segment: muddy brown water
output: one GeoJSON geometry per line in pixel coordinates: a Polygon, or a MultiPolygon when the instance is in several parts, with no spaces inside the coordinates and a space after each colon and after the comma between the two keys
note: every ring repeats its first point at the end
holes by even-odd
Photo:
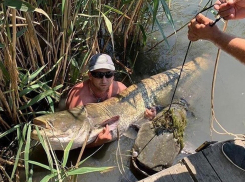
{"type": "MultiPolygon", "coordinates": [[[[214,140],[220,141],[233,138],[234,136],[218,134],[214,132],[210,133],[211,109],[211,89],[214,65],[217,52],[217,48],[211,42],[201,40],[193,43],[189,51],[186,62],[201,59],[207,63],[207,67],[200,77],[188,84],[177,88],[175,98],[184,98],[190,105],[188,119],[188,123],[185,132],[185,146],[184,150],[187,152],[192,152],[205,141],[214,140]]],[[[228,132],[241,134],[245,132],[245,82],[243,81],[245,77],[245,66],[226,53],[222,52],[220,57],[215,88],[214,101],[216,118],[220,123],[228,132]]],[[[105,145],[100,152],[96,154],[85,162],[83,166],[94,166],[98,167],[107,166],[117,166],[111,172],[103,173],[92,173],[78,176],[78,181],[89,182],[105,182],[137,181],[136,175],[130,169],[130,162],[131,148],[134,142],[133,137],[122,137],[119,142],[116,141],[105,145]],[[121,155],[117,156],[118,145],[120,145],[121,155]]],[[[184,29],[178,32],[176,36],[172,36],[169,40],[170,50],[164,42],[156,47],[153,51],[147,52],[142,51],[139,55],[136,65],[136,71],[133,76],[133,80],[136,82],[149,76],[174,67],[182,65],[189,41],[187,38],[187,26],[184,29]]],[[[200,9],[199,0],[187,0],[181,1],[173,0],[171,7],[171,11],[177,30],[187,22],[191,20],[200,9]]],[[[228,32],[245,38],[245,20],[229,21],[227,31],[228,32]]],[[[162,39],[160,32],[156,32],[148,39],[148,43],[145,49],[146,50],[156,42],[162,39]]],[[[34,176],[33,181],[39,181],[49,172],[39,169],[34,171],[34,176]]],[[[171,34],[173,30],[163,18],[160,22],[164,29],[166,35],[171,34]]],[[[74,165],[80,150],[78,149],[71,152],[71,158],[69,162],[74,165]]],[[[45,153],[35,154],[40,159],[42,155],[45,159],[45,153]]],[[[218,131],[222,131],[216,123],[214,126],[218,131]]],[[[218,26],[222,28],[224,23],[219,21],[218,26]]],[[[208,16],[214,20],[214,16],[209,12],[208,16]]],[[[204,1],[200,4],[203,6],[207,1],[204,1]]],[[[62,157],[62,153],[56,153],[62,157]]],[[[158,18],[162,18],[161,13],[158,18]]]]}

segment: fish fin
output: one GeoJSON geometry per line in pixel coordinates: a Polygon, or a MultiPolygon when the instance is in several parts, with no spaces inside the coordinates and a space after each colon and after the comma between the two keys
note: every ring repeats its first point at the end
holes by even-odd
{"type": "Polygon", "coordinates": [[[120,117],[119,115],[115,116],[114,116],[104,121],[101,125],[101,126],[105,127],[107,124],[109,126],[109,130],[111,131],[115,129],[116,128],[117,128],[120,117]]]}
{"type": "Polygon", "coordinates": [[[102,122],[101,126],[103,126],[103,127],[107,125],[110,125],[117,121],[119,121],[120,116],[118,115],[116,116],[114,116],[102,122]]]}

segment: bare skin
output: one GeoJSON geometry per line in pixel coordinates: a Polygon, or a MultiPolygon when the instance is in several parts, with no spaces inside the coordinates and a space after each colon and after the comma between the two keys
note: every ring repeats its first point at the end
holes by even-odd
{"type": "MultiPolygon", "coordinates": [[[[86,82],[79,83],[72,88],[69,93],[66,101],[66,105],[67,109],[70,109],[74,107],[79,106],[85,105],[89,103],[97,103],[99,99],[100,102],[110,98],[117,95],[120,92],[127,88],[124,84],[120,82],[114,81],[114,76],[110,78],[105,78],[105,76],[101,79],[93,77],[90,72],[88,74],[89,78],[86,82]]],[[[101,145],[108,142],[112,140],[112,137],[110,133],[108,125],[106,125],[106,126],[93,143],[92,143],[86,146],[89,147],[93,147],[101,145]]],[[[99,69],[95,71],[104,72],[110,71],[111,70],[105,69],[99,69]]]]}
{"type": "MultiPolygon", "coordinates": [[[[211,27],[210,25],[213,21],[210,19],[201,14],[198,14],[195,19],[191,20],[191,21],[188,26],[188,36],[189,40],[194,41],[196,41],[200,39],[207,40],[213,42],[215,45],[234,57],[240,61],[240,62],[245,63],[245,40],[226,33],[222,31],[216,26],[211,27]]],[[[232,19],[240,19],[245,17],[245,0],[231,0],[227,3],[222,3],[219,1],[216,2],[215,9],[217,9],[221,17],[223,17],[227,20],[232,19]]]]}
{"type": "MultiPolygon", "coordinates": [[[[85,105],[89,103],[95,103],[103,101],[115,96],[119,93],[127,88],[124,84],[120,82],[114,81],[114,76],[110,78],[105,78],[105,75],[102,79],[93,77],[90,72],[88,74],[89,78],[86,82],[79,83],[72,88],[69,93],[66,101],[66,105],[67,109],[70,109],[79,106],[85,105]]],[[[108,125],[106,125],[106,126],[93,143],[92,143],[86,146],[89,147],[95,147],[111,141],[112,139],[111,133],[110,133],[108,125]]],[[[146,109],[145,113],[145,117],[149,119],[153,119],[156,115],[156,111],[155,107],[150,109],[146,109]]],[[[107,72],[111,70],[105,69],[98,69],[97,72],[107,72]]]]}
{"type": "Polygon", "coordinates": [[[241,19],[245,17],[245,0],[219,0],[221,1],[216,1],[214,8],[219,11],[219,15],[224,19],[226,20],[230,20],[241,19]]]}

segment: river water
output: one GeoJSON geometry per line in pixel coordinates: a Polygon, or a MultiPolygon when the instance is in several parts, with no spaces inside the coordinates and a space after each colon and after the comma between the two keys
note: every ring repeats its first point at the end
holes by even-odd
{"type": "MultiPolygon", "coordinates": [[[[185,132],[185,146],[184,150],[188,152],[192,152],[205,141],[213,140],[218,141],[225,140],[233,138],[234,136],[217,134],[216,132],[210,132],[211,110],[211,91],[213,72],[217,49],[211,42],[201,41],[193,42],[187,57],[186,62],[196,60],[201,60],[207,63],[207,68],[201,72],[200,76],[187,85],[183,85],[177,88],[175,98],[184,98],[190,104],[189,111],[191,113],[188,117],[188,123],[185,132]]],[[[214,98],[215,114],[218,121],[228,132],[241,134],[245,132],[245,82],[242,81],[245,76],[245,66],[227,54],[222,52],[220,58],[218,67],[214,98]]],[[[137,71],[133,76],[134,81],[136,82],[144,78],[174,67],[182,65],[187,49],[189,42],[187,38],[187,27],[178,32],[176,36],[173,36],[168,39],[170,48],[163,42],[152,51],[148,52],[146,51],[158,41],[162,40],[160,32],[156,32],[148,39],[148,43],[144,51],[140,53],[135,66],[137,71]]],[[[83,166],[94,166],[98,167],[107,166],[117,166],[111,172],[103,173],[92,173],[78,176],[78,181],[88,182],[129,181],[137,181],[136,177],[130,170],[130,151],[133,144],[134,140],[129,137],[122,137],[119,142],[116,141],[106,145],[96,154],[85,162],[83,166]],[[118,156],[118,145],[120,145],[121,154],[118,156]],[[117,159],[122,156],[123,166],[119,159],[119,165],[117,159]]],[[[200,0],[182,0],[184,1],[173,0],[171,3],[171,12],[177,29],[181,27],[186,23],[190,21],[207,1],[204,0],[199,7],[200,0]]],[[[245,20],[229,21],[227,31],[238,36],[245,37],[245,20]]],[[[166,35],[172,34],[173,30],[169,24],[163,19],[161,22],[166,35]]],[[[43,176],[47,174],[47,171],[41,171],[34,175],[34,181],[39,181],[43,176]]],[[[80,149],[71,151],[71,156],[75,157],[69,162],[74,162],[79,154],[80,149]]],[[[221,20],[217,25],[222,28],[224,24],[221,20]]],[[[217,124],[214,124],[215,129],[222,131],[217,124]]],[[[209,12],[208,16],[213,19],[216,18],[209,12]]],[[[159,18],[163,15],[159,14],[159,18]]]]}

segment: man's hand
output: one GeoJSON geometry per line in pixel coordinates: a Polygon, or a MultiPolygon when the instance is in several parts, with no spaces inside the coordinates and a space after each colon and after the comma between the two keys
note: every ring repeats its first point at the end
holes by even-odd
{"type": "Polygon", "coordinates": [[[220,31],[216,25],[215,25],[211,27],[210,25],[213,21],[210,19],[201,14],[198,14],[188,25],[188,39],[192,41],[196,41],[200,39],[208,40],[213,41],[219,36],[220,32],[220,31]]]}
{"type": "Polygon", "coordinates": [[[241,19],[245,17],[245,0],[217,0],[214,7],[217,11],[218,10],[219,15],[224,19],[227,20],[241,19]]]}
{"type": "Polygon", "coordinates": [[[144,112],[144,117],[150,120],[154,119],[154,118],[156,115],[156,109],[157,108],[153,107],[149,109],[146,109],[145,114],[144,112]]]}
{"type": "Polygon", "coordinates": [[[99,146],[103,144],[111,141],[112,140],[112,136],[110,132],[109,127],[107,124],[103,129],[104,130],[100,133],[99,134],[94,142],[86,146],[89,147],[94,147],[99,146]]]}

